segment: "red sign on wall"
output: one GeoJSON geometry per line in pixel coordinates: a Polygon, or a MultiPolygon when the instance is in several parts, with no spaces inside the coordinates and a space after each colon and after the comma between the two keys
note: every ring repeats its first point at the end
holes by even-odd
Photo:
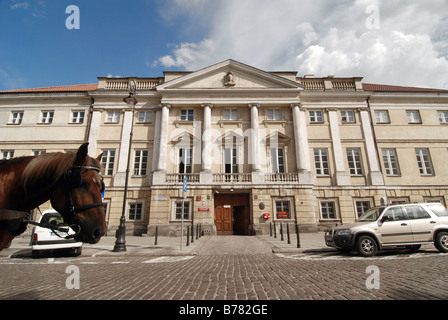
{"type": "Polygon", "coordinates": [[[288,212],[284,211],[278,211],[277,214],[277,219],[290,219],[290,216],[288,212]]]}
{"type": "Polygon", "coordinates": [[[210,208],[198,208],[198,211],[201,212],[209,212],[210,210],[210,208]]]}

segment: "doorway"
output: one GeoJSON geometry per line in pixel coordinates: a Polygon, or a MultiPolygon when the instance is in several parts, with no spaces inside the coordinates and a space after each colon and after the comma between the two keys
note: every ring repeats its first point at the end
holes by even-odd
{"type": "Polygon", "coordinates": [[[217,231],[217,235],[249,235],[250,223],[250,207],[249,194],[215,194],[215,224],[217,231]]]}

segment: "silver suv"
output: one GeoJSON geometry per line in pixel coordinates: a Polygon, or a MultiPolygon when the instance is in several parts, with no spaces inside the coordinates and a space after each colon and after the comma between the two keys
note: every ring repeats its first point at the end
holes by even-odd
{"type": "Polygon", "coordinates": [[[448,252],[448,211],[444,206],[439,203],[416,203],[412,204],[393,205],[385,207],[379,207],[368,210],[358,219],[357,223],[351,224],[344,224],[334,228],[330,229],[325,232],[325,239],[327,246],[334,247],[342,251],[350,251],[355,250],[364,256],[374,256],[380,249],[391,247],[404,246],[412,250],[417,250],[424,244],[434,244],[437,249],[441,252],[448,252]]]}

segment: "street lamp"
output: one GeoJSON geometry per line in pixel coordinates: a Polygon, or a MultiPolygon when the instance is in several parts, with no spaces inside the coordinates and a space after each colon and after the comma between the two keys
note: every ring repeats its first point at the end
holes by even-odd
{"type": "Polygon", "coordinates": [[[128,97],[124,98],[123,101],[124,102],[132,107],[131,127],[129,141],[129,146],[126,172],[125,181],[124,196],[123,200],[122,213],[120,220],[120,224],[116,232],[116,241],[112,252],[124,252],[127,250],[126,247],[125,235],[126,231],[125,223],[126,219],[126,207],[127,195],[128,183],[130,168],[130,161],[132,146],[134,119],[135,106],[138,102],[136,98],[136,87],[135,83],[132,79],[129,83],[130,91],[128,97]]]}

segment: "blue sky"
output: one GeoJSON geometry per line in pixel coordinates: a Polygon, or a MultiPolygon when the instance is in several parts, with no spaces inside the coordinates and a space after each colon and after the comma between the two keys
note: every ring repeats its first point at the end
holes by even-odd
{"type": "Polygon", "coordinates": [[[155,77],[163,75],[163,70],[195,70],[231,58],[268,71],[279,70],[296,70],[300,76],[305,74],[347,76],[364,76],[364,82],[442,88],[448,88],[448,0],[338,0],[131,0],[0,0],[0,90],[76,84],[96,83],[98,76],[120,76],[155,77]],[[80,11],[80,29],[66,29],[66,7],[76,5],[80,11]]]}

